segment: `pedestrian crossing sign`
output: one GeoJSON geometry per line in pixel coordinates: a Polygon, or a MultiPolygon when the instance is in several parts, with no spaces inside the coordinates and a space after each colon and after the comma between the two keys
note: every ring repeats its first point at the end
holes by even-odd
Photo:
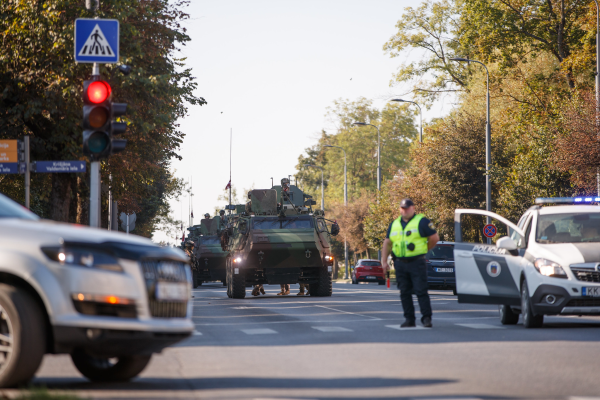
{"type": "Polygon", "coordinates": [[[75,61],[79,63],[116,63],[119,59],[119,21],[112,19],[85,19],[81,18],[75,20],[75,61]]]}

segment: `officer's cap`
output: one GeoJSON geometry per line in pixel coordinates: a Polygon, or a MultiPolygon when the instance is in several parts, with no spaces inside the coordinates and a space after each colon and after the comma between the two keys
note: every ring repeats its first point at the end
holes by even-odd
{"type": "Polygon", "coordinates": [[[408,208],[412,206],[414,206],[414,204],[412,200],[407,198],[408,199],[403,199],[400,204],[400,207],[403,208],[408,208]]]}

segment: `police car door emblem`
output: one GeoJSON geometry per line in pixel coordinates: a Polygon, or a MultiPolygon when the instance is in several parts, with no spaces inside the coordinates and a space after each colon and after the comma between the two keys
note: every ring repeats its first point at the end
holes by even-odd
{"type": "Polygon", "coordinates": [[[306,258],[310,258],[311,254],[311,251],[307,249],[305,253],[306,254],[306,258]]]}
{"type": "Polygon", "coordinates": [[[486,270],[489,276],[494,277],[494,278],[500,275],[501,271],[501,267],[499,263],[495,261],[492,261],[487,264],[486,270]]]}

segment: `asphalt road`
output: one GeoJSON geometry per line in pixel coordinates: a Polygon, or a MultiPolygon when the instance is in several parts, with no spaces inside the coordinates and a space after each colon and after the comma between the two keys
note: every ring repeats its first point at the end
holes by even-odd
{"type": "Polygon", "coordinates": [[[225,288],[215,282],[194,290],[194,321],[197,328],[193,337],[157,356],[140,377],[130,383],[103,385],[89,383],[79,375],[67,356],[47,356],[33,384],[90,398],[283,399],[382,399],[386,398],[427,399],[600,399],[600,318],[548,317],[544,328],[525,330],[522,325],[502,326],[499,321],[497,307],[459,304],[450,291],[430,291],[434,313],[433,328],[398,329],[403,319],[397,290],[374,284],[334,284],[334,294],[331,298],[297,297],[297,285],[292,287],[292,296],[276,296],[279,286],[266,286],[267,296],[237,300],[227,298],[225,288]]]}

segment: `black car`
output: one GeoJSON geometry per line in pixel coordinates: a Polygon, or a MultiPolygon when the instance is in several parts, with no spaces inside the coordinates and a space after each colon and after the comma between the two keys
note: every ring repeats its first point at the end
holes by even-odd
{"type": "Polygon", "coordinates": [[[454,265],[454,256],[453,252],[454,248],[454,242],[447,242],[439,241],[436,246],[427,253],[426,260],[428,279],[429,289],[452,289],[455,296],[456,294],[456,285],[454,265]]]}

